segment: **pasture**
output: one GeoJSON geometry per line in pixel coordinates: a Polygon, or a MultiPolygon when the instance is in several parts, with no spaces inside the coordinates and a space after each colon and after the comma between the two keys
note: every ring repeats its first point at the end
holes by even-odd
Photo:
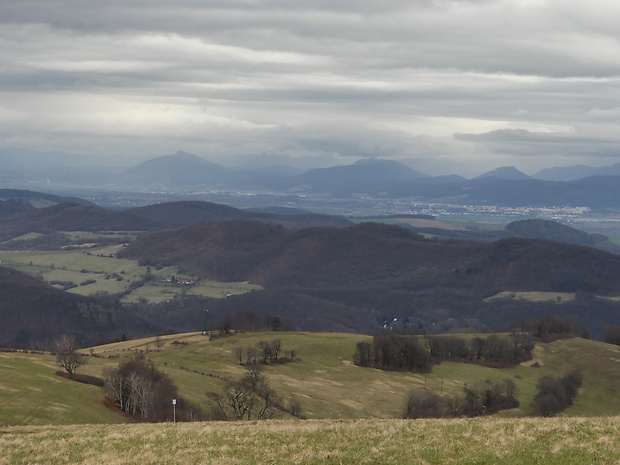
{"type": "MultiPolygon", "coordinates": [[[[329,419],[398,418],[402,415],[407,394],[413,389],[427,389],[439,394],[462,396],[464,384],[513,379],[518,389],[519,408],[499,412],[495,417],[525,417],[532,414],[530,404],[535,394],[537,381],[544,375],[560,376],[575,368],[583,374],[583,384],[573,406],[563,413],[564,417],[577,416],[620,415],[620,397],[616,388],[620,383],[620,347],[578,338],[537,345],[533,360],[511,368],[498,369],[462,363],[445,362],[434,366],[430,374],[377,370],[353,365],[352,358],[356,343],[369,337],[353,334],[319,333],[250,332],[212,340],[200,333],[193,333],[162,336],[159,351],[155,338],[126,341],[82,350],[88,363],[79,369],[80,373],[102,377],[106,368],[115,368],[124,359],[140,354],[150,359],[175,382],[179,389],[179,395],[207,411],[209,407],[205,392],[221,390],[225,378],[239,378],[246,372],[235,357],[234,348],[255,346],[259,341],[281,340],[283,353],[294,349],[298,360],[289,363],[264,365],[264,374],[285,405],[295,398],[301,406],[301,414],[309,419],[329,419]]],[[[126,421],[120,414],[107,410],[103,403],[104,389],[73,382],[53,375],[57,368],[53,357],[48,354],[0,353],[0,396],[10,402],[0,402],[0,426],[7,425],[93,423],[126,421]],[[77,416],[80,411],[90,413],[77,416]]],[[[280,412],[279,419],[292,419],[288,414],[280,412]]]]}
{"type": "Polygon", "coordinates": [[[222,298],[229,294],[238,294],[261,289],[258,285],[242,282],[225,283],[207,280],[201,280],[181,272],[174,266],[156,268],[139,265],[137,260],[119,259],[114,255],[123,245],[113,245],[54,251],[4,251],[0,253],[1,264],[38,277],[55,286],[76,294],[88,296],[102,293],[115,294],[123,293],[122,302],[134,302],[145,301],[151,303],[172,299],[188,294],[217,298],[222,298]],[[178,280],[194,282],[190,285],[177,283],[178,280]],[[162,282],[169,278],[171,282],[162,282]]]}

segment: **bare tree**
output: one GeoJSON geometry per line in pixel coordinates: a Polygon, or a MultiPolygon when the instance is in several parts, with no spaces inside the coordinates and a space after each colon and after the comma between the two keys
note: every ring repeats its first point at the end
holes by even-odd
{"type": "Polygon", "coordinates": [[[246,364],[250,364],[251,363],[256,364],[257,362],[257,351],[255,347],[250,345],[246,349],[246,364]]]}
{"type": "Polygon", "coordinates": [[[77,371],[78,367],[86,363],[86,359],[80,355],[77,351],[79,348],[77,342],[73,336],[63,335],[55,343],[55,350],[57,357],[57,362],[71,377],[77,371]]]}
{"type": "Polygon", "coordinates": [[[236,359],[238,359],[240,365],[244,364],[243,363],[243,348],[240,346],[235,346],[232,351],[233,355],[236,359]]]}
{"type": "Polygon", "coordinates": [[[164,340],[159,336],[157,336],[154,342],[157,349],[157,351],[161,351],[161,350],[164,345],[164,340]]]}
{"type": "Polygon", "coordinates": [[[281,345],[282,347],[281,341],[279,338],[272,340],[271,347],[271,354],[273,357],[275,362],[277,363],[278,361],[278,356],[281,350],[281,345]]]}
{"type": "Polygon", "coordinates": [[[253,364],[245,367],[248,371],[244,377],[239,380],[227,380],[223,394],[212,392],[207,393],[207,397],[219,417],[224,420],[249,420],[253,419],[260,420],[273,418],[276,412],[279,399],[274,390],[269,387],[266,379],[262,374],[262,369],[259,365],[253,364]]]}
{"type": "Polygon", "coordinates": [[[267,341],[261,340],[257,344],[262,356],[263,362],[265,365],[267,362],[267,360],[271,358],[271,352],[272,350],[271,343],[267,341]]]}

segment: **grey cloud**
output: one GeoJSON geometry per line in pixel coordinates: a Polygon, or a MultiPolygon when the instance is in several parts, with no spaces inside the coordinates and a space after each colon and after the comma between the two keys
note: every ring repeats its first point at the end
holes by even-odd
{"type": "Polygon", "coordinates": [[[95,2],[24,0],[0,2],[0,119],[3,129],[0,144],[65,149],[163,154],[181,149],[230,157],[240,154],[272,152],[340,157],[434,157],[447,160],[478,159],[481,163],[531,161],[535,153],[555,157],[612,156],[619,122],[615,103],[620,97],[620,34],[614,20],[620,15],[620,2],[594,0],[585,8],[580,0],[423,0],[283,2],[274,0],[162,1],[132,0],[95,2]]]}
{"type": "Polygon", "coordinates": [[[568,158],[576,156],[580,157],[586,155],[593,157],[605,157],[620,156],[620,137],[613,138],[607,137],[582,136],[569,133],[536,133],[524,130],[499,130],[483,134],[456,134],[455,139],[463,141],[470,141],[488,147],[495,153],[525,156],[560,155],[568,158]]]}

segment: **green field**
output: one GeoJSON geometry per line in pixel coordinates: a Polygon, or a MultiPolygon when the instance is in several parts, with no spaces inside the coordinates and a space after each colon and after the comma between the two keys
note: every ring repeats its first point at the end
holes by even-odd
{"type": "Polygon", "coordinates": [[[534,291],[530,292],[516,291],[502,291],[483,300],[487,301],[491,301],[499,299],[504,299],[525,300],[535,302],[542,302],[551,301],[559,303],[563,303],[570,302],[575,300],[575,293],[549,292],[544,292],[534,291]]]}
{"type": "MultiPolygon", "coordinates": [[[[434,367],[429,375],[361,368],[351,362],[356,343],[366,337],[352,334],[267,332],[240,334],[211,341],[200,333],[164,336],[162,351],[157,351],[153,338],[118,343],[82,350],[88,357],[88,363],[80,369],[81,373],[102,377],[105,367],[116,367],[121,359],[142,352],[175,381],[181,396],[208,410],[205,392],[222,389],[222,381],[210,375],[238,378],[245,372],[233,355],[233,348],[250,346],[261,340],[281,339],[283,351],[295,349],[300,360],[286,364],[265,366],[264,373],[285,404],[291,397],[300,400],[303,415],[310,419],[398,418],[402,413],[406,395],[413,388],[426,388],[438,393],[461,395],[465,383],[472,384],[486,380],[499,381],[509,378],[515,381],[519,390],[520,408],[501,412],[496,417],[523,417],[531,415],[530,403],[535,393],[536,382],[544,375],[560,376],[573,369],[577,369],[584,374],[584,383],[574,404],[562,416],[620,415],[620,396],[616,387],[620,384],[620,347],[578,338],[537,345],[534,359],[511,369],[495,369],[462,363],[445,362],[434,367]]],[[[103,404],[104,390],[69,381],[54,375],[56,368],[53,357],[48,354],[0,353],[0,425],[95,423],[125,421],[120,415],[106,409],[103,404]]],[[[292,418],[282,412],[279,418],[292,418]]]]}
{"type": "Polygon", "coordinates": [[[104,407],[102,402],[104,389],[75,382],[55,375],[57,369],[54,358],[49,355],[10,353],[0,352],[0,425],[37,425],[91,423],[118,423],[126,421],[119,414],[104,407]]]}
{"type": "Polygon", "coordinates": [[[1,265],[16,269],[41,278],[59,288],[65,288],[70,284],[69,292],[87,296],[104,292],[114,294],[126,292],[136,283],[143,281],[148,274],[151,278],[145,285],[135,288],[121,299],[124,302],[132,302],[145,301],[151,303],[172,299],[188,294],[218,298],[224,297],[228,294],[238,294],[261,289],[260,286],[242,282],[225,283],[199,279],[180,272],[176,267],[170,266],[157,269],[145,266],[140,266],[136,260],[118,259],[115,255],[122,245],[113,245],[57,251],[6,251],[0,252],[1,265]],[[195,285],[185,285],[161,282],[167,278],[173,276],[177,279],[195,281],[195,285]]]}
{"type": "Polygon", "coordinates": [[[108,464],[283,464],[446,464],[561,465],[612,464],[620,462],[620,418],[516,419],[404,420],[311,421],[281,421],[221,423],[151,424],[0,428],[0,464],[108,464]]]}

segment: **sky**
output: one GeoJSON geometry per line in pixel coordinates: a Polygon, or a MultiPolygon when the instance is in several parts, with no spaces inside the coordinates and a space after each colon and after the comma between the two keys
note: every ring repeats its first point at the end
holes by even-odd
{"type": "Polygon", "coordinates": [[[260,0],[107,0],[103,3],[72,0],[0,0],[0,149],[21,148],[42,151],[59,151],[128,160],[186,151],[230,166],[264,154],[293,157],[304,163],[310,158],[321,165],[347,164],[369,157],[404,160],[425,173],[475,175],[499,166],[514,166],[529,174],[546,167],[583,164],[602,166],[620,162],[620,1],[614,0],[319,0],[312,1],[260,0]]]}

